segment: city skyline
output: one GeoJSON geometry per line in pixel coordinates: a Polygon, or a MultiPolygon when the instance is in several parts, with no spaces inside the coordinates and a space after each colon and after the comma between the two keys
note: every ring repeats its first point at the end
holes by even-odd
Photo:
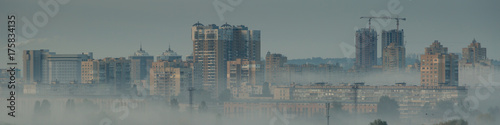
{"type": "Polygon", "coordinates": [[[482,0],[443,0],[437,1],[393,0],[375,1],[363,0],[341,1],[330,0],[312,1],[290,0],[285,1],[273,0],[152,0],[146,1],[124,0],[87,0],[83,1],[69,0],[0,0],[0,13],[8,16],[0,22],[0,34],[6,34],[6,38],[0,40],[8,45],[0,48],[6,53],[0,55],[0,91],[7,102],[0,104],[8,117],[0,117],[0,125],[9,124],[100,124],[129,125],[146,123],[176,125],[228,125],[232,124],[253,125],[277,125],[330,124],[355,125],[401,125],[444,125],[455,124],[500,125],[500,72],[500,45],[498,32],[500,19],[500,1],[482,0]]]}
{"type": "MultiPolygon", "coordinates": [[[[96,58],[115,57],[126,57],[126,52],[132,53],[138,49],[139,42],[143,42],[144,49],[154,56],[159,55],[168,48],[169,43],[178,54],[183,56],[191,54],[191,42],[188,37],[190,32],[186,28],[198,21],[204,24],[214,24],[221,25],[227,22],[231,25],[237,25],[244,24],[254,29],[263,31],[261,57],[265,57],[263,52],[270,51],[285,54],[291,59],[316,57],[333,58],[354,57],[354,54],[345,53],[340,49],[345,45],[354,46],[354,30],[365,26],[368,20],[360,20],[359,16],[370,16],[372,11],[376,13],[389,9],[386,2],[367,1],[371,6],[362,5],[356,9],[343,7],[343,5],[351,5],[357,2],[341,2],[335,1],[309,2],[300,4],[292,2],[284,3],[269,1],[245,1],[237,6],[232,6],[235,10],[224,13],[224,20],[220,20],[211,1],[202,2],[193,0],[160,5],[168,6],[150,6],[154,3],[139,3],[128,1],[123,3],[136,4],[137,8],[129,10],[110,2],[104,2],[99,6],[88,4],[96,1],[72,1],[64,5],[59,6],[59,13],[49,19],[46,26],[38,27],[38,33],[25,44],[16,47],[21,50],[48,49],[62,53],[87,52],[95,52],[96,58]],[[302,52],[294,51],[298,46],[310,46],[302,52]],[[205,11],[190,11],[187,5],[191,5],[205,11]],[[292,10],[291,8],[300,6],[313,7],[309,10],[300,9],[292,10]],[[250,7],[261,5],[259,3],[265,3],[261,10],[255,10],[250,7]],[[237,15],[253,15],[258,16],[253,18],[237,15]],[[83,18],[87,21],[77,23],[72,23],[83,18]],[[146,7],[149,8],[139,12],[134,10],[146,7]],[[95,10],[81,10],[89,7],[96,8],[95,10]],[[340,10],[350,10],[354,13],[345,13],[340,10]],[[174,11],[179,11],[184,13],[175,15],[174,11]],[[123,43],[122,46],[116,46],[117,42],[123,43]],[[279,16],[272,16],[273,13],[280,13],[279,16]],[[268,12],[271,14],[258,14],[263,12],[268,12]],[[107,18],[112,15],[118,18],[107,18]],[[303,35],[314,31],[314,34],[303,35]],[[286,10],[272,9],[274,8],[282,8],[286,10]],[[290,13],[281,13],[284,11],[290,11],[290,13]],[[87,17],[82,15],[92,15],[87,17]],[[80,48],[70,48],[77,46],[80,48]]],[[[468,45],[474,38],[485,46],[499,46],[500,42],[495,42],[499,36],[493,34],[500,26],[494,24],[500,20],[494,13],[499,9],[485,1],[438,1],[434,2],[422,1],[400,1],[401,13],[390,15],[409,18],[407,21],[401,22],[400,28],[405,30],[405,36],[407,54],[419,54],[423,53],[422,49],[434,40],[438,40],[450,48],[451,53],[460,53],[462,47],[468,45]],[[440,16],[450,12],[462,13],[458,15],[440,16]],[[480,15],[488,15],[488,20],[481,19],[480,15]],[[478,21],[482,23],[469,23],[478,21]]],[[[17,1],[6,3],[6,10],[15,10],[15,14],[32,21],[33,12],[44,11],[36,2],[17,1]],[[26,9],[15,8],[24,5],[26,9]]],[[[391,21],[383,30],[395,29],[395,21],[391,21]]],[[[491,55],[489,58],[499,60],[500,55],[491,55]]],[[[1,55],[0,61],[5,62],[5,55],[1,55]]],[[[24,24],[20,17],[18,27],[24,24]]],[[[492,49],[492,53],[499,53],[492,49]]],[[[380,52],[376,57],[381,57],[380,52]]],[[[378,21],[372,21],[375,25],[378,21]]],[[[7,31],[0,31],[1,34],[7,31]]]]}

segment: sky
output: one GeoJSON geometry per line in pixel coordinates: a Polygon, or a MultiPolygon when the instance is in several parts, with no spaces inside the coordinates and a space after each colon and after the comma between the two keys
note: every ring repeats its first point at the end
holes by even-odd
{"type": "MultiPolygon", "coordinates": [[[[400,22],[400,28],[405,30],[406,54],[421,53],[435,40],[439,40],[451,52],[461,53],[461,49],[469,45],[474,38],[488,49],[488,58],[500,60],[500,50],[493,47],[500,47],[500,13],[500,1],[496,0],[311,0],[307,1],[301,0],[143,0],[60,0],[56,7],[50,5],[49,9],[59,8],[53,13],[48,14],[38,2],[51,2],[55,0],[0,0],[0,39],[0,57],[1,67],[7,66],[2,62],[7,62],[7,15],[16,14],[16,32],[18,37],[22,37],[28,39],[23,41],[17,41],[17,60],[22,63],[22,50],[45,49],[61,54],[75,54],[85,52],[93,52],[95,60],[106,57],[128,57],[138,50],[141,42],[144,49],[151,55],[159,55],[171,45],[172,49],[181,55],[188,55],[192,53],[191,26],[198,21],[203,24],[218,24],[244,25],[253,30],[261,30],[261,53],[263,57],[267,51],[284,54],[290,59],[318,57],[327,58],[333,58],[354,57],[354,41],[355,29],[367,27],[367,19],[360,19],[361,16],[379,16],[379,13],[387,13],[393,17],[400,16],[408,19],[400,22]],[[22,28],[27,25],[26,21],[34,24],[38,32],[34,33],[22,28]],[[221,7],[227,9],[220,18],[216,8],[221,7]],[[46,21],[41,15],[47,15],[46,21]]],[[[388,30],[397,28],[394,20],[389,22],[374,20],[371,24],[381,26],[376,30],[388,30]]],[[[378,53],[380,58],[380,35],[378,53]]]]}

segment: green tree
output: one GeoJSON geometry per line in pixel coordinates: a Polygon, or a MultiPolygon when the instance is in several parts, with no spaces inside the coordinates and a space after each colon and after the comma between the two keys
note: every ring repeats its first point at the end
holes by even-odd
{"type": "Polygon", "coordinates": [[[199,106],[198,111],[201,113],[207,112],[208,110],[208,106],[207,106],[205,101],[202,101],[200,105],[199,106]]]}
{"type": "Polygon", "coordinates": [[[386,119],[391,119],[389,120],[395,119],[399,119],[400,112],[398,111],[399,107],[399,106],[396,100],[392,99],[387,96],[382,96],[377,104],[377,115],[379,118],[386,119]]]}
{"type": "Polygon", "coordinates": [[[50,108],[51,106],[49,101],[45,99],[44,99],[41,104],[40,107],[41,113],[44,115],[50,115],[50,108]]]}
{"type": "Polygon", "coordinates": [[[444,100],[436,102],[436,106],[432,109],[430,113],[432,113],[431,116],[432,117],[439,116],[443,116],[445,111],[449,110],[453,110],[453,106],[454,106],[453,102],[450,100],[444,100]]]}
{"type": "Polygon", "coordinates": [[[433,124],[436,125],[468,125],[468,122],[462,119],[457,120],[456,118],[455,120],[451,120],[446,122],[442,122],[438,124],[433,124]]]}
{"type": "Polygon", "coordinates": [[[376,119],[378,120],[374,120],[374,121],[369,124],[371,125],[388,125],[386,121],[382,121],[381,119],[376,119]]]}
{"type": "Polygon", "coordinates": [[[74,113],[75,113],[76,109],[75,104],[73,99],[68,99],[66,103],[66,108],[65,112],[69,114],[74,113]]]}
{"type": "Polygon", "coordinates": [[[170,104],[172,110],[175,111],[179,111],[179,104],[177,100],[178,99],[173,98],[175,99],[171,99],[170,104]]]}
{"type": "Polygon", "coordinates": [[[349,113],[345,110],[342,109],[342,103],[340,102],[336,102],[336,101],[331,103],[330,114],[332,122],[333,121],[335,121],[335,123],[345,125],[343,124],[347,124],[351,121],[345,119],[350,119],[349,113]]]}
{"type": "Polygon", "coordinates": [[[40,112],[41,106],[40,108],[41,104],[40,101],[37,100],[35,103],[34,108],[34,113],[37,117],[39,115],[41,111],[40,112]]]}

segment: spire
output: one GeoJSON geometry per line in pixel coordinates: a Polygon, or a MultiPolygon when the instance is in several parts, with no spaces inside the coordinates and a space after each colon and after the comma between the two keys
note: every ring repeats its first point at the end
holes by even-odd
{"type": "Polygon", "coordinates": [[[142,42],[140,42],[140,51],[142,51],[142,42]]]}
{"type": "Polygon", "coordinates": [[[169,46],[168,51],[171,51],[170,44],[169,42],[169,46]]]}
{"type": "Polygon", "coordinates": [[[477,42],[475,38],[474,38],[472,42],[472,43],[476,43],[477,42]]]}

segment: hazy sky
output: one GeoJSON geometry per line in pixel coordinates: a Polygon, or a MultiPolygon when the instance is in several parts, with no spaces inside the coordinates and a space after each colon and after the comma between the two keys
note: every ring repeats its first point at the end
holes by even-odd
{"type": "MultiPolygon", "coordinates": [[[[53,17],[49,17],[46,25],[37,27],[38,31],[26,44],[17,46],[19,50],[34,49],[45,49],[62,54],[89,52],[94,52],[94,58],[115,57],[127,57],[139,49],[139,43],[143,41],[143,48],[151,55],[159,55],[171,45],[173,50],[182,55],[192,54],[191,26],[198,21],[204,24],[214,24],[221,25],[226,22],[232,25],[245,25],[254,30],[261,30],[262,52],[263,56],[267,51],[285,54],[289,59],[301,58],[320,57],[326,58],[335,57],[355,56],[349,53],[343,53],[341,46],[354,46],[354,28],[366,27],[367,20],[358,18],[362,16],[372,16],[371,11],[377,13],[389,10],[388,6],[389,0],[245,0],[240,3],[229,3],[225,0],[216,0],[234,9],[223,14],[224,20],[220,19],[213,4],[214,0],[159,0],[139,2],[138,0],[73,0],[68,3],[58,6],[59,12],[53,17]]],[[[492,47],[500,47],[500,1],[496,0],[400,0],[400,13],[390,14],[394,16],[406,17],[408,21],[402,21],[400,27],[405,30],[405,37],[407,53],[423,53],[425,47],[429,46],[434,40],[438,40],[452,52],[461,52],[461,48],[466,47],[474,38],[488,49],[488,57],[494,59],[500,59],[500,50],[492,47]]],[[[34,13],[44,12],[36,0],[0,0],[0,25],[1,47],[0,62],[7,62],[6,37],[7,14],[16,14],[17,22],[18,36],[22,36],[23,17],[32,22],[34,13]]],[[[391,21],[389,25],[381,29],[395,29],[395,21],[391,21]]],[[[378,52],[380,57],[380,46],[378,52]]]]}

